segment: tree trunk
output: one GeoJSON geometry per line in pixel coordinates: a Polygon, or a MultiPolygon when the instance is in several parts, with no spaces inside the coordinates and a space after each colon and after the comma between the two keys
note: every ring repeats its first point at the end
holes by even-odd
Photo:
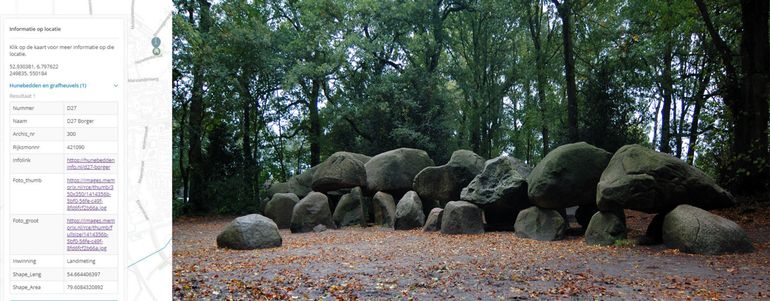
{"type": "MultiPolygon", "coordinates": [[[[203,101],[203,88],[204,84],[203,75],[203,68],[200,61],[193,63],[192,74],[192,85],[189,122],[190,122],[190,147],[188,156],[190,179],[190,194],[189,199],[191,211],[195,214],[199,214],[207,212],[211,207],[207,202],[205,194],[206,190],[205,178],[203,173],[204,163],[202,148],[204,106],[203,101]]],[[[199,0],[200,12],[199,30],[202,35],[206,35],[211,25],[210,4],[207,0],[199,0]]]]}
{"type": "MultiPolygon", "coordinates": [[[[676,157],[682,159],[684,130],[686,116],[689,109],[692,101],[692,97],[688,98],[686,94],[686,88],[681,88],[679,95],[679,107],[677,112],[676,102],[674,102],[675,105],[674,112],[679,114],[678,120],[674,131],[675,135],[675,143],[676,149],[675,151],[676,157]]],[[[680,78],[685,78],[687,73],[688,65],[687,60],[680,58],[680,78]]],[[[699,85],[694,88],[698,89],[699,85]]]]}
{"type": "Polygon", "coordinates": [[[523,116],[523,128],[526,129],[526,133],[525,153],[524,157],[527,164],[531,164],[532,155],[532,139],[534,135],[533,128],[528,121],[532,119],[526,118],[529,114],[530,107],[532,106],[531,85],[531,81],[527,80],[524,85],[525,89],[525,103],[523,109],[525,113],[523,116]]]}
{"type": "Polygon", "coordinates": [[[694,0],[725,68],[726,78],[722,86],[724,92],[722,96],[730,111],[733,122],[731,145],[732,164],[729,172],[736,176],[730,184],[733,193],[747,195],[766,192],[768,183],[768,129],[768,85],[770,81],[770,45],[768,39],[768,1],[756,0],[741,0],[741,17],[743,28],[740,46],[740,60],[742,68],[740,78],[732,59],[733,53],[724,41],[711,20],[703,0],[694,0]]]}
{"type": "Polygon", "coordinates": [[[686,115],[689,110],[689,104],[685,104],[682,100],[679,113],[679,117],[676,128],[675,133],[676,137],[675,138],[675,147],[676,145],[675,153],[675,157],[682,159],[683,145],[684,127],[686,115]]]}
{"type": "Polygon", "coordinates": [[[255,170],[255,195],[260,201],[260,193],[264,184],[261,180],[261,171],[262,169],[261,156],[258,155],[258,150],[262,148],[261,138],[260,134],[261,130],[265,127],[265,121],[263,116],[259,112],[259,103],[257,98],[255,113],[257,114],[254,119],[253,133],[255,145],[252,149],[252,158],[254,158],[255,170]]]}
{"type": "MultiPolygon", "coordinates": [[[[185,153],[187,149],[186,142],[186,138],[188,111],[188,102],[183,100],[182,99],[180,108],[181,114],[174,119],[178,121],[178,132],[179,136],[178,145],[178,162],[181,180],[182,180],[182,201],[183,203],[187,202],[189,194],[189,179],[188,168],[185,164],[185,153]]],[[[172,82],[177,82],[183,75],[175,68],[172,73],[172,82]]]]}
{"type": "Polygon", "coordinates": [[[696,99],[696,102],[694,106],[694,110],[690,130],[690,135],[688,144],[687,159],[687,163],[690,165],[694,165],[694,160],[695,150],[697,146],[698,131],[699,123],[699,118],[702,105],[703,101],[702,97],[701,99],[696,99]]]}
{"type": "MultiPolygon", "coordinates": [[[[687,158],[687,163],[690,165],[694,165],[694,159],[695,151],[697,144],[699,121],[700,114],[702,106],[705,101],[704,97],[705,91],[709,81],[709,76],[705,74],[698,82],[698,89],[695,96],[694,103],[693,114],[691,123],[690,128],[688,145],[687,158]]],[[[706,72],[704,69],[701,73],[702,74],[706,72]]]]}
{"type": "Polygon", "coordinates": [[[321,80],[317,79],[313,79],[308,101],[309,105],[310,133],[309,137],[310,147],[310,154],[311,158],[310,162],[311,166],[317,166],[320,162],[320,156],[321,148],[320,144],[321,136],[321,129],[318,105],[319,92],[321,87],[321,80]]]}
{"type": "Polygon", "coordinates": [[[481,148],[481,126],[479,110],[477,101],[471,99],[470,122],[470,143],[472,151],[478,154],[481,148]]]}
{"type": "Polygon", "coordinates": [[[254,187],[255,187],[253,172],[254,162],[252,155],[251,136],[251,105],[253,98],[249,89],[249,77],[243,74],[239,79],[242,93],[241,92],[242,115],[241,125],[242,141],[242,155],[244,160],[243,169],[244,180],[246,184],[246,192],[250,203],[255,201],[256,199],[254,187]]]}
{"type": "Polygon", "coordinates": [[[567,98],[567,114],[568,140],[571,142],[579,142],[578,121],[578,109],[576,85],[574,68],[575,68],[571,23],[571,1],[565,0],[560,4],[557,0],[552,0],[556,6],[560,18],[562,22],[563,52],[564,56],[564,64],[567,98]]]}
{"type": "MultiPolygon", "coordinates": [[[[534,11],[531,6],[527,8],[528,26],[533,44],[536,68],[536,88],[538,96],[537,107],[540,114],[541,132],[543,147],[542,154],[543,158],[549,151],[549,130],[546,116],[547,112],[546,86],[547,82],[545,74],[545,56],[543,52],[541,40],[541,15],[540,2],[535,0],[534,11]]],[[[527,84],[527,97],[529,100],[530,92],[529,81],[527,84]]],[[[558,10],[559,3],[554,1],[558,10]]]]}
{"type": "Polygon", "coordinates": [[[489,112],[491,119],[488,133],[487,146],[485,154],[481,156],[488,158],[492,158],[493,149],[495,149],[495,141],[499,140],[499,132],[501,120],[501,115],[504,109],[502,99],[496,99],[493,103],[494,106],[491,106],[491,110],[489,112]]]}
{"type": "Polygon", "coordinates": [[[550,151],[549,144],[550,146],[549,137],[549,131],[546,119],[545,113],[545,109],[542,107],[540,108],[541,120],[541,133],[542,137],[543,149],[541,156],[541,157],[545,157],[545,155],[550,151]]]}
{"type": "Polygon", "coordinates": [[[667,40],[663,55],[663,69],[661,89],[663,101],[662,113],[661,120],[660,146],[659,148],[660,152],[667,153],[671,153],[671,148],[670,144],[671,134],[670,126],[671,122],[671,112],[673,89],[672,84],[673,86],[672,71],[671,72],[672,64],[672,55],[673,47],[670,34],[667,40]]]}
{"type": "Polygon", "coordinates": [[[188,116],[187,115],[187,104],[183,102],[181,109],[182,113],[178,120],[179,124],[179,144],[178,146],[179,158],[178,162],[182,181],[182,197],[183,202],[187,202],[189,195],[189,174],[188,172],[189,168],[185,165],[184,154],[186,149],[186,145],[185,134],[187,125],[186,121],[188,116]]]}
{"type": "Polygon", "coordinates": [[[655,113],[653,119],[653,135],[651,143],[654,149],[657,146],[659,146],[658,141],[658,137],[659,133],[658,129],[660,108],[662,102],[659,98],[658,100],[655,107],[655,113]]]}
{"type": "Polygon", "coordinates": [[[443,38],[444,40],[443,31],[443,18],[441,8],[443,4],[443,0],[436,0],[435,5],[431,6],[430,12],[431,24],[431,28],[433,39],[433,44],[428,48],[429,54],[425,57],[426,71],[432,75],[438,67],[441,54],[443,50],[443,38]]]}
{"type": "MultiPolygon", "coordinates": [[[[285,161],[285,154],[284,156],[285,149],[282,130],[279,121],[278,128],[278,142],[276,145],[275,140],[272,140],[273,147],[276,155],[278,157],[278,161],[280,169],[280,181],[284,182],[288,180],[288,173],[285,161]]],[[[301,160],[301,156],[298,155],[298,161],[301,160]]]]}
{"type": "Polygon", "coordinates": [[[768,107],[770,83],[770,44],[768,38],[768,15],[770,3],[764,0],[741,0],[743,32],[740,48],[742,71],[741,99],[735,103],[733,113],[734,123],[732,147],[737,178],[735,191],[739,193],[752,194],[766,191],[769,177],[768,138],[768,107]]]}

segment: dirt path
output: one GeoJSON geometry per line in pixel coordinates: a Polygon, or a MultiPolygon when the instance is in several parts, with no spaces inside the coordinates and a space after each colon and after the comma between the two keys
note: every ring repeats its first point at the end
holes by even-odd
{"type": "MultiPolygon", "coordinates": [[[[756,212],[739,216],[734,211],[725,211],[720,214],[736,219],[747,231],[758,249],[753,254],[713,256],[683,254],[660,246],[607,247],[587,246],[580,237],[570,237],[565,241],[543,242],[517,238],[512,232],[496,232],[479,235],[461,235],[453,236],[417,231],[395,231],[378,228],[349,228],[318,233],[294,234],[282,229],[283,247],[251,251],[234,251],[215,248],[215,237],[231,218],[177,220],[174,225],[174,295],[175,299],[252,300],[264,299],[287,300],[323,299],[328,300],[477,300],[562,299],[648,300],[652,298],[667,299],[770,299],[770,225],[767,212],[756,212]]],[[[632,237],[642,233],[651,216],[630,213],[628,219],[632,237]]]]}

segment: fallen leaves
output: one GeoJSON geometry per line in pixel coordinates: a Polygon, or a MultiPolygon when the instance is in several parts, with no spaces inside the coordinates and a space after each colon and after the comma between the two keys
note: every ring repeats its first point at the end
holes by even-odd
{"type": "MultiPolygon", "coordinates": [[[[284,242],[280,248],[249,251],[217,250],[214,240],[219,231],[231,219],[187,218],[174,223],[174,298],[188,300],[395,300],[456,299],[504,300],[519,299],[692,299],[767,299],[770,295],[770,242],[767,218],[754,217],[743,221],[752,223],[745,227],[757,242],[757,252],[746,255],[708,256],[685,254],[659,246],[622,248],[589,246],[582,241],[582,237],[569,237],[566,241],[543,242],[518,238],[511,232],[493,232],[480,235],[446,235],[416,231],[394,231],[378,228],[349,228],[318,233],[294,234],[281,230],[284,242]]],[[[647,216],[632,216],[628,222],[633,234],[643,233],[647,216]]],[[[766,210],[758,210],[757,214],[768,216],[766,210]]]]}

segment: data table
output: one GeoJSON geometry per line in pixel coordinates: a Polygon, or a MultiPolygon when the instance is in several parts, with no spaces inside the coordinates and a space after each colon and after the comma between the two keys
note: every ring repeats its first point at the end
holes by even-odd
{"type": "Polygon", "coordinates": [[[9,30],[3,40],[4,60],[3,78],[4,88],[2,98],[3,134],[3,193],[6,200],[4,238],[7,252],[4,256],[4,285],[13,300],[67,298],[111,300],[119,299],[123,269],[121,265],[121,225],[123,149],[123,127],[125,67],[125,20],[121,18],[102,18],[45,20],[32,18],[9,18],[4,21],[3,28],[9,30]]]}

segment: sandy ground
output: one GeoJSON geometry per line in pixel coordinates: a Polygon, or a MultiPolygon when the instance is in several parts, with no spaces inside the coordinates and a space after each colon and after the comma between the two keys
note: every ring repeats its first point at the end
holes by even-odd
{"type": "MultiPolygon", "coordinates": [[[[182,218],[174,222],[174,298],[182,300],[452,300],[587,299],[617,300],[684,299],[725,299],[770,300],[770,235],[769,210],[765,209],[742,214],[735,209],[717,212],[735,220],[746,229],[757,250],[750,254],[711,256],[685,254],[659,246],[641,246],[603,247],[586,245],[581,236],[570,236],[565,241],[543,242],[518,238],[511,232],[491,232],[479,235],[447,235],[418,231],[396,231],[373,227],[363,228],[355,227],[318,233],[292,234],[287,230],[281,230],[283,246],[271,249],[248,251],[216,249],[215,237],[232,218],[182,218]]],[[[652,216],[628,211],[628,221],[631,238],[641,235],[652,216]]]]}

